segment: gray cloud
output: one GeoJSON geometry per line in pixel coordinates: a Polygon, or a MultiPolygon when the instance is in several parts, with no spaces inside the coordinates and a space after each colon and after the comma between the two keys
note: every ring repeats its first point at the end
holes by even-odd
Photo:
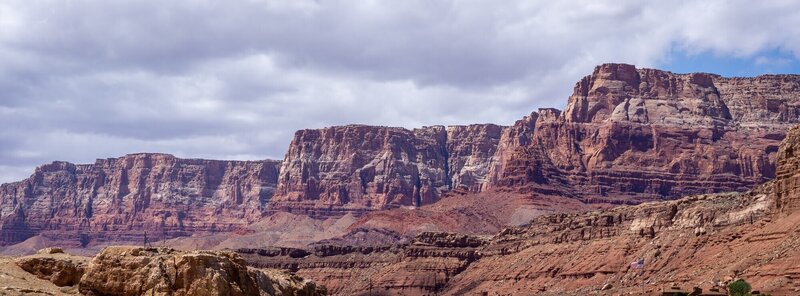
{"type": "Polygon", "coordinates": [[[141,151],[174,153],[178,156],[231,159],[281,158],[294,130],[352,123],[407,126],[485,122],[509,124],[538,107],[563,107],[574,82],[601,62],[624,62],[653,67],[669,62],[671,52],[678,50],[693,53],[711,52],[719,56],[754,57],[766,50],[779,49],[800,56],[800,35],[796,28],[800,5],[792,1],[751,2],[741,1],[505,1],[502,5],[489,1],[143,1],[10,1],[0,4],[0,182],[18,180],[28,175],[37,164],[58,160],[85,162],[141,151]]]}

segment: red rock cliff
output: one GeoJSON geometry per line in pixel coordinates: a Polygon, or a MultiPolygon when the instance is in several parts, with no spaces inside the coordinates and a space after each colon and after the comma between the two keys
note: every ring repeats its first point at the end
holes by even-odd
{"type": "Polygon", "coordinates": [[[507,130],[500,141],[489,180],[492,187],[532,190],[550,188],[562,194],[577,196],[588,202],[634,203],[711,192],[742,191],[775,177],[775,162],[778,146],[790,126],[800,121],[797,107],[800,103],[800,75],[770,75],[753,78],[724,78],[710,74],[678,74],[652,69],[639,69],[625,64],[607,64],[596,67],[594,73],[577,83],[564,113],[548,108],[525,118],[507,130]]]}
{"type": "Polygon", "coordinates": [[[0,244],[20,241],[37,234],[56,237],[61,240],[86,243],[97,241],[134,239],[139,242],[145,230],[151,239],[188,235],[197,232],[230,231],[239,229],[261,217],[276,185],[278,161],[223,161],[192,159],[181,159],[165,154],[132,154],[120,158],[102,159],[91,165],[77,165],[65,162],[56,162],[38,167],[31,177],[20,182],[5,184],[0,187],[0,244]]]}
{"type": "Polygon", "coordinates": [[[775,182],[776,208],[779,213],[785,215],[800,211],[800,125],[791,129],[786,138],[780,147],[778,163],[777,177],[775,182]]]}
{"type": "Polygon", "coordinates": [[[483,124],[479,125],[442,127],[436,126],[410,130],[402,128],[355,125],[333,127],[317,130],[301,130],[296,133],[282,166],[275,199],[277,208],[307,208],[342,207],[350,209],[381,209],[407,205],[429,204],[438,200],[443,193],[455,188],[476,193],[486,181],[490,161],[493,156],[503,128],[497,125],[483,124]]]}

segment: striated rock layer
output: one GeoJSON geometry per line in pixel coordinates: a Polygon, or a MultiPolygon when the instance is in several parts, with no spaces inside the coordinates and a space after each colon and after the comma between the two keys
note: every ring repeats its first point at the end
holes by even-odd
{"type": "Polygon", "coordinates": [[[800,122],[797,107],[800,103],[800,75],[770,75],[753,78],[725,78],[710,74],[678,74],[652,69],[639,69],[625,64],[606,64],[597,67],[594,72],[577,83],[565,110],[543,109],[519,121],[505,132],[500,142],[493,170],[490,175],[490,187],[534,191],[554,187],[561,194],[575,196],[587,202],[632,203],[706,193],[745,190],[775,177],[775,161],[779,143],[791,125],[800,122]]]}
{"type": "Polygon", "coordinates": [[[107,247],[89,263],[84,275],[80,281],[80,292],[89,295],[263,295],[326,295],[325,290],[311,282],[287,273],[273,270],[260,270],[247,267],[245,261],[235,253],[225,252],[183,252],[165,248],[149,249],[134,247],[107,247]]]}
{"type": "Polygon", "coordinates": [[[276,200],[318,208],[359,208],[378,209],[433,203],[449,190],[477,192],[493,189],[545,195],[571,196],[587,203],[634,204],[646,201],[678,198],[685,195],[745,190],[775,177],[775,161],[779,143],[791,125],[800,122],[800,75],[766,75],[753,78],[728,78],[706,73],[679,74],[653,69],[640,69],[624,64],[603,64],[577,83],[564,111],[548,108],[533,113],[507,128],[491,125],[437,127],[409,130],[398,128],[351,126],[299,131],[296,135],[283,162],[276,200]]]}
{"type": "Polygon", "coordinates": [[[791,129],[784,142],[780,147],[777,173],[778,175],[775,183],[776,205],[779,212],[785,215],[791,213],[800,211],[800,125],[791,129]]]}
{"type": "Polygon", "coordinates": [[[38,167],[30,178],[16,183],[4,184],[0,188],[0,244],[17,242],[38,234],[82,245],[92,242],[134,240],[140,243],[145,233],[152,240],[201,232],[236,231],[259,219],[264,212],[276,186],[278,161],[223,161],[176,158],[165,154],[132,154],[120,158],[102,159],[91,165],[77,165],[65,162],[56,162],[38,167]]]}
{"type": "Polygon", "coordinates": [[[334,295],[498,295],[524,295],[651,294],[675,284],[690,290],[694,286],[709,290],[715,285],[723,285],[738,278],[744,278],[758,290],[776,295],[796,295],[800,288],[800,251],[796,247],[800,240],[800,195],[796,188],[798,155],[792,152],[800,142],[800,128],[793,128],[780,147],[776,180],[761,185],[747,192],[698,195],[672,201],[653,202],[582,213],[563,213],[539,216],[525,226],[507,228],[491,237],[472,236],[449,233],[424,232],[409,243],[389,245],[362,245],[355,247],[337,244],[335,239],[316,245],[309,255],[292,257],[276,253],[239,250],[256,266],[287,268],[327,286],[334,295]],[[638,270],[630,263],[643,259],[644,267],[638,270]]]}
{"type": "MultiPolygon", "coordinates": [[[[140,242],[146,230],[152,240],[198,233],[246,231],[245,226],[279,210],[315,217],[337,216],[432,204],[447,196],[458,198],[477,192],[486,198],[525,195],[529,204],[568,199],[592,207],[680,198],[686,195],[745,190],[776,177],[778,146],[790,125],[800,122],[800,75],[766,75],[753,78],[727,78],[705,73],[681,74],[620,64],[603,64],[576,84],[565,110],[539,109],[508,127],[487,124],[409,129],[355,125],[297,131],[282,162],[187,160],[161,154],[135,154],[84,165],[57,162],[39,167],[29,179],[0,186],[0,244],[19,242],[34,235],[53,236],[81,245],[109,240],[140,242]]],[[[477,221],[487,220],[485,213],[468,213],[477,221]]],[[[793,181],[786,181],[782,190],[794,191],[793,181]]],[[[559,208],[535,204],[532,209],[559,208]]],[[[521,211],[516,217],[530,217],[521,211]]]]}
{"type": "Polygon", "coordinates": [[[429,204],[436,201],[446,192],[452,189],[477,192],[482,188],[488,174],[489,162],[495,151],[503,127],[489,124],[478,125],[442,127],[436,126],[410,130],[401,128],[354,125],[327,128],[319,130],[301,130],[296,133],[281,168],[275,200],[276,208],[291,210],[311,208],[382,209],[404,206],[429,204]]]}

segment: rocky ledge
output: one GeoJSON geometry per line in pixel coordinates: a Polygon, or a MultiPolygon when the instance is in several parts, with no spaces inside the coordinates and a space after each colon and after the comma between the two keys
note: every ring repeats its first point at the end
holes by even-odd
{"type": "Polygon", "coordinates": [[[326,289],[302,278],[284,271],[252,268],[236,253],[220,251],[199,251],[187,252],[164,248],[147,248],[124,246],[105,248],[90,261],[87,257],[74,256],[64,253],[59,249],[49,249],[41,251],[37,254],[16,259],[15,264],[23,270],[62,288],[58,289],[49,288],[44,284],[28,280],[10,268],[4,267],[2,276],[9,280],[3,290],[11,292],[53,294],[121,295],[258,295],[314,296],[327,294],[326,289]],[[47,291],[59,291],[55,293],[47,291]]]}

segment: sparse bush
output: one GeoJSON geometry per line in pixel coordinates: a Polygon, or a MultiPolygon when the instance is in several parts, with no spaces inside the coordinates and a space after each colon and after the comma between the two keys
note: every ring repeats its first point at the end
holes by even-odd
{"type": "Polygon", "coordinates": [[[752,288],[750,284],[745,281],[741,279],[740,279],[733,282],[728,285],[729,295],[734,296],[749,296],[752,288]]]}

